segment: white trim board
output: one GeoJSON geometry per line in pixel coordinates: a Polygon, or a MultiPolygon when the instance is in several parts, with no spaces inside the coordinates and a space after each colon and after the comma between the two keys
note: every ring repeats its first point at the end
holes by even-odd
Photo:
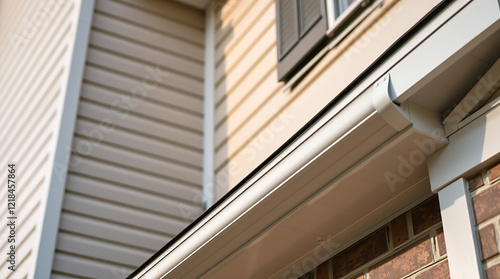
{"type": "Polygon", "coordinates": [[[62,95],[58,118],[58,124],[55,132],[56,138],[56,145],[53,157],[47,195],[42,201],[41,207],[44,212],[37,228],[39,236],[35,243],[34,249],[35,261],[34,274],[30,274],[28,278],[50,278],[51,274],[54,255],[65,186],[70,154],[70,148],[72,143],[82,82],[94,7],[95,0],[76,0],[75,18],[73,29],[75,38],[71,45],[69,56],[69,63],[65,68],[65,74],[63,83],[61,87],[62,95]]]}
{"type": "Polygon", "coordinates": [[[462,176],[465,177],[478,171],[486,166],[500,157],[500,146],[497,141],[500,136],[500,106],[496,106],[461,129],[449,137],[449,144],[428,157],[429,174],[431,185],[431,190],[435,192],[462,176]]]}
{"type": "Polygon", "coordinates": [[[203,157],[203,201],[205,209],[211,206],[214,202],[214,148],[214,131],[215,127],[214,120],[214,84],[215,86],[214,77],[215,61],[214,63],[215,43],[214,36],[215,30],[213,4],[210,4],[205,11],[205,54],[204,105],[204,114],[203,157]]]}

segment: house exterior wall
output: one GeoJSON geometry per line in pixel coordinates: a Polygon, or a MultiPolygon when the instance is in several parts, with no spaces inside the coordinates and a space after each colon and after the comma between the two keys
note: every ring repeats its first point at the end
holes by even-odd
{"type": "MultiPolygon", "coordinates": [[[[299,278],[334,279],[346,278],[353,279],[369,278],[373,279],[408,278],[416,279],[437,278],[450,278],[446,249],[441,221],[439,203],[436,196],[402,214],[356,243],[299,278]]],[[[303,266],[307,266],[305,259],[303,266]]]]}
{"type": "Polygon", "coordinates": [[[203,104],[204,25],[203,12],[171,1],[153,1],[131,0],[115,1],[97,0],[95,6],[73,140],[52,272],[53,279],[65,276],[101,278],[124,278],[193,220],[201,211],[203,104]]]}
{"type": "Polygon", "coordinates": [[[500,258],[499,254],[500,232],[500,171],[500,163],[492,167],[485,169],[469,179],[469,190],[471,194],[476,227],[479,238],[483,268],[486,274],[486,278],[500,278],[500,258]]]}
{"type": "MultiPolygon", "coordinates": [[[[32,276],[36,254],[36,249],[43,212],[43,206],[52,172],[53,156],[55,149],[64,93],[65,73],[69,64],[71,43],[74,38],[72,31],[74,25],[75,1],[48,0],[24,0],[20,1],[0,1],[0,89],[1,103],[0,160],[2,167],[2,176],[7,178],[7,164],[14,163],[16,172],[15,209],[16,222],[15,233],[15,243],[7,243],[7,236],[11,234],[10,227],[5,225],[0,228],[2,239],[0,246],[1,257],[0,270],[0,278],[24,278],[32,276]],[[6,261],[11,244],[15,244],[15,272],[7,268],[12,264],[6,261]]],[[[7,221],[7,185],[1,190],[1,206],[0,217],[7,221]]]]}
{"type": "Polygon", "coordinates": [[[384,1],[381,7],[376,8],[356,29],[326,55],[297,86],[284,91],[284,84],[277,81],[276,28],[275,19],[275,5],[273,0],[250,1],[246,0],[231,0],[217,14],[215,37],[215,155],[214,161],[216,198],[222,196],[226,191],[234,186],[297,131],[322,108],[336,96],[394,42],[436,5],[440,1],[429,1],[419,2],[404,0],[384,1]]]}

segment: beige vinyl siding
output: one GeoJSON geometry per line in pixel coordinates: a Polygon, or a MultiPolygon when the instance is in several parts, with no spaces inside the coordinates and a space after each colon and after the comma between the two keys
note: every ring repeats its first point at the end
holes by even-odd
{"type": "Polygon", "coordinates": [[[171,1],[124,0],[120,1],[97,0],[94,14],[73,142],[70,168],[67,180],[53,269],[53,278],[124,278],[184,228],[201,213],[203,122],[203,81],[204,41],[203,12],[171,1]]]}
{"type": "Polygon", "coordinates": [[[216,194],[218,198],[234,186],[297,131],[379,56],[398,38],[439,2],[436,0],[418,4],[409,0],[398,0],[386,1],[371,14],[344,40],[326,55],[296,87],[284,92],[282,83],[277,82],[277,69],[275,10],[274,0],[231,0],[216,14],[215,87],[215,152],[216,194]],[[404,13],[405,9],[413,12],[404,13]]]}
{"type": "MultiPolygon", "coordinates": [[[[6,238],[0,242],[0,252],[3,256],[0,265],[0,278],[24,278],[33,273],[35,246],[39,240],[39,222],[43,215],[42,200],[47,194],[47,189],[51,174],[51,155],[54,151],[58,118],[62,95],[61,89],[64,83],[64,72],[68,62],[70,44],[74,37],[70,32],[74,17],[75,7],[74,1],[53,1],[23,0],[21,1],[0,1],[0,97],[2,101],[0,105],[0,143],[0,162],[5,178],[8,163],[16,163],[16,213],[17,217],[16,238],[16,271],[12,272],[7,269],[6,256],[8,244],[6,240],[8,235],[7,226],[0,227],[0,235],[6,238]]],[[[7,187],[0,194],[0,207],[4,209],[0,211],[0,218],[7,221],[7,187]]]]}

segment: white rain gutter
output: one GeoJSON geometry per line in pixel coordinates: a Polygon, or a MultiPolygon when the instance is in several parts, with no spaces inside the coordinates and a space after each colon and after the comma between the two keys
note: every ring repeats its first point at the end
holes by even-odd
{"type": "Polygon", "coordinates": [[[268,198],[284,184],[312,163],[327,150],[338,144],[350,134],[362,128],[370,119],[382,117],[395,131],[403,131],[412,125],[430,136],[435,128],[443,128],[440,122],[428,117],[430,113],[404,101],[435,76],[468,51],[465,46],[490,26],[499,20],[500,14],[491,8],[499,6],[497,0],[452,1],[446,9],[440,12],[398,49],[387,58],[374,70],[361,80],[324,115],[247,181],[219,203],[173,242],[160,251],[128,278],[174,278],[173,272],[179,275],[196,267],[183,264],[197,253],[204,253],[203,248],[214,243],[224,243],[224,234],[233,226],[243,225],[239,220],[257,211],[260,203],[268,198]],[[471,14],[476,16],[477,23],[471,27],[470,20],[471,14]],[[394,103],[395,99],[404,99],[402,107],[394,103]],[[442,42],[456,42],[452,49],[442,42]],[[428,48],[440,53],[439,57],[432,52],[424,51],[428,48]],[[462,30],[459,32],[449,32],[449,29],[462,30]],[[492,11],[486,17],[484,11],[492,11]],[[184,272],[176,271],[183,268],[184,272]]]}

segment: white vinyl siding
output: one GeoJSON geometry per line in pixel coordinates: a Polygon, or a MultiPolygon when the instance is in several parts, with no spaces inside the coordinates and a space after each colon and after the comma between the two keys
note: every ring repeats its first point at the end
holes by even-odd
{"type": "Polygon", "coordinates": [[[197,217],[202,210],[203,81],[204,39],[203,12],[170,1],[126,0],[118,1],[96,0],[76,124],[53,268],[53,276],[85,278],[124,278],[197,217]]]}
{"type": "MultiPolygon", "coordinates": [[[[33,273],[35,246],[38,240],[39,221],[43,216],[42,200],[47,194],[47,189],[51,174],[51,155],[54,151],[58,123],[57,116],[63,94],[61,90],[64,82],[64,69],[68,63],[70,42],[74,39],[74,35],[70,33],[75,6],[74,1],[52,1],[25,0],[21,1],[0,1],[0,95],[0,124],[2,128],[0,132],[0,166],[5,177],[8,163],[16,163],[16,213],[17,217],[16,238],[16,269],[14,273],[7,269],[8,264],[4,259],[0,263],[0,278],[24,278],[33,273]]],[[[7,190],[0,192],[0,208],[7,209],[7,190]]],[[[0,254],[7,255],[7,241],[0,241],[0,254]]],[[[0,210],[0,218],[7,221],[7,210],[0,210]]],[[[1,226],[0,235],[7,237],[7,226],[1,226]]]]}

